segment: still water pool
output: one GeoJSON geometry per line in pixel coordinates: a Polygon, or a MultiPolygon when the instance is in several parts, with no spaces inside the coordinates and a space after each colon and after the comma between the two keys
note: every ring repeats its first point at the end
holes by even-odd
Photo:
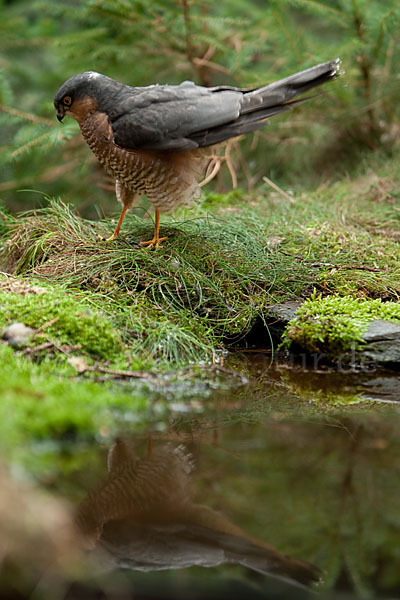
{"type": "Polygon", "coordinates": [[[151,409],[145,424],[130,415],[113,431],[99,431],[96,441],[66,439],[56,444],[50,440],[31,446],[29,458],[19,462],[17,453],[6,457],[0,473],[1,488],[0,503],[0,597],[42,599],[159,599],[314,598],[400,598],[400,379],[391,373],[375,372],[363,373],[312,371],[284,363],[271,364],[270,358],[258,353],[230,357],[224,367],[224,385],[206,383],[191,389],[183,380],[149,391],[151,409]]]}

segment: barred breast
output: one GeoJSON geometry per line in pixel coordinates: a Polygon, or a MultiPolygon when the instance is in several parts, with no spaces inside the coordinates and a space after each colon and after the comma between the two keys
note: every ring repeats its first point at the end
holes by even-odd
{"type": "Polygon", "coordinates": [[[204,171],[206,164],[211,159],[209,149],[198,149],[180,152],[169,152],[139,151],[127,150],[115,145],[113,141],[113,133],[106,114],[97,112],[89,115],[86,119],[80,122],[81,133],[95,155],[108,173],[131,191],[133,198],[145,194],[150,202],[162,212],[167,212],[181,205],[190,205],[200,197],[200,190],[198,182],[204,171]]]}
{"type": "Polygon", "coordinates": [[[79,506],[76,518],[77,524],[81,532],[87,536],[97,538],[108,521],[127,518],[139,522],[147,517],[156,521],[171,513],[178,512],[190,502],[190,475],[194,468],[193,457],[181,446],[175,447],[167,445],[153,449],[151,456],[139,459],[128,457],[112,465],[110,471],[99,485],[89,493],[79,506]]]}

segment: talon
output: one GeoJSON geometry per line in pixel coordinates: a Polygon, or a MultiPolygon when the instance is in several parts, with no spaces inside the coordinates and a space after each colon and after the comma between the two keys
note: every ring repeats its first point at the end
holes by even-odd
{"type": "Polygon", "coordinates": [[[164,237],[159,238],[156,243],[155,248],[162,248],[161,242],[166,241],[168,238],[168,236],[164,236],[164,237]]]}
{"type": "Polygon", "coordinates": [[[145,247],[149,249],[153,247],[158,248],[163,246],[159,245],[164,241],[168,239],[168,237],[167,236],[159,238],[159,226],[160,214],[158,209],[156,209],[155,214],[155,229],[153,238],[151,240],[147,241],[140,242],[140,247],[145,247]]]}
{"type": "Polygon", "coordinates": [[[145,247],[149,248],[153,247],[156,240],[154,237],[152,240],[145,241],[139,242],[139,244],[141,247],[145,247]]]}
{"type": "Polygon", "coordinates": [[[152,240],[145,241],[141,242],[139,242],[139,245],[148,249],[155,247],[156,249],[162,247],[161,242],[162,242],[168,239],[168,235],[160,238],[155,236],[152,240]]]}
{"type": "Polygon", "coordinates": [[[112,241],[116,239],[117,238],[117,234],[113,233],[115,234],[113,234],[109,237],[108,238],[104,238],[104,241],[107,243],[112,241]]]}
{"type": "Polygon", "coordinates": [[[107,243],[113,241],[117,236],[114,234],[107,238],[98,234],[97,237],[98,241],[102,241],[107,243]]]}
{"type": "Polygon", "coordinates": [[[118,236],[120,229],[122,223],[129,205],[124,205],[119,219],[118,223],[114,232],[110,237],[106,238],[103,237],[99,235],[98,237],[103,241],[107,243],[113,241],[118,236]]]}

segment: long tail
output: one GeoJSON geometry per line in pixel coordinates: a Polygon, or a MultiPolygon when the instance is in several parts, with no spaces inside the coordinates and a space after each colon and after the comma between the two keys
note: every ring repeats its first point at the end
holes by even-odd
{"type": "Polygon", "coordinates": [[[285,104],[293,98],[315,87],[325,83],[336,77],[339,73],[340,67],[340,58],[312,67],[264,87],[245,93],[241,111],[241,115],[285,104]]]}
{"type": "MultiPolygon", "coordinates": [[[[233,122],[210,129],[196,138],[196,133],[190,137],[196,140],[200,146],[216,144],[233,137],[239,136],[249,132],[254,131],[265,126],[265,120],[277,114],[291,109],[308,99],[292,100],[296,97],[313,88],[323,84],[337,77],[340,73],[340,59],[335,59],[300,72],[266,86],[252,90],[243,90],[243,101],[240,116],[233,122]]],[[[228,88],[213,88],[217,91],[228,88]]]]}

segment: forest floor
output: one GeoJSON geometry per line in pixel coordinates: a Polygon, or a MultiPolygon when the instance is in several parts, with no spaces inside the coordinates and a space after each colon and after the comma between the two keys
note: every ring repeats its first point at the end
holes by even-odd
{"type": "MultiPolygon", "coordinates": [[[[0,376],[1,420],[8,435],[63,436],[78,432],[89,436],[110,425],[116,412],[139,420],[146,415],[149,390],[159,390],[179,381],[183,398],[193,384],[205,387],[224,385],[226,378],[236,378],[223,368],[223,358],[227,351],[244,346],[256,323],[263,323],[269,306],[291,300],[326,297],[345,298],[355,319],[356,302],[379,300],[396,303],[400,294],[400,267],[398,256],[400,232],[398,157],[375,156],[359,168],[359,174],[297,195],[285,194],[266,186],[250,193],[237,190],[225,195],[209,193],[199,207],[162,220],[161,233],[170,237],[161,249],[141,249],[137,243],[152,234],[152,222],[129,213],[117,240],[108,244],[98,238],[114,229],[115,219],[93,222],[82,219],[60,201],[52,201],[48,207],[18,216],[3,214],[2,231],[0,298],[3,309],[0,318],[2,331],[17,321],[32,329],[21,336],[11,334],[0,346],[2,369],[0,376]]],[[[266,328],[264,349],[272,345],[266,328]]]]}

